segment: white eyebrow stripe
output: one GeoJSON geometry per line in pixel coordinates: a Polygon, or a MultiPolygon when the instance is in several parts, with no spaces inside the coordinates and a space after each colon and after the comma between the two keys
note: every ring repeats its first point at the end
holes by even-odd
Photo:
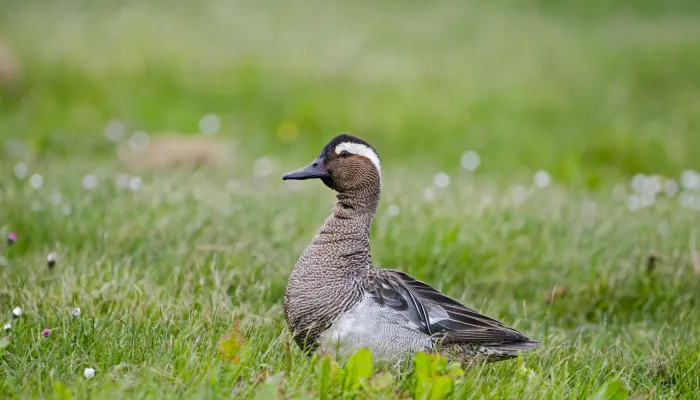
{"type": "Polygon", "coordinates": [[[349,142],[343,142],[336,146],[335,149],[336,154],[339,154],[343,151],[347,151],[352,154],[359,155],[368,158],[375,166],[381,176],[381,167],[379,158],[373,150],[367,146],[359,143],[349,142]]]}

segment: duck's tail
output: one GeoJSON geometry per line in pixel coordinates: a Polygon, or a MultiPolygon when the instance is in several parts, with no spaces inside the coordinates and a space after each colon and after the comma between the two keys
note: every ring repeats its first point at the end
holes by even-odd
{"type": "Polygon", "coordinates": [[[520,352],[534,349],[538,347],[541,343],[529,340],[524,340],[520,341],[505,342],[489,344],[459,343],[454,343],[442,348],[441,353],[456,361],[465,362],[472,364],[475,362],[484,361],[488,363],[510,359],[518,356],[520,352]]]}
{"type": "Polygon", "coordinates": [[[509,343],[502,343],[490,345],[481,345],[483,352],[487,354],[490,352],[500,355],[510,357],[515,357],[522,351],[531,350],[539,347],[540,344],[541,343],[529,340],[523,341],[516,341],[509,343]]]}

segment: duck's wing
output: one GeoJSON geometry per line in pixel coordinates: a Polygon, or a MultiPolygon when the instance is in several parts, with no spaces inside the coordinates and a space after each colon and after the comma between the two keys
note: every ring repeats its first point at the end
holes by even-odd
{"type": "Polygon", "coordinates": [[[443,341],[458,343],[478,343],[487,344],[529,342],[528,338],[519,332],[494,319],[481,314],[444,295],[424,282],[419,281],[407,274],[400,271],[387,269],[370,269],[366,289],[378,304],[391,308],[404,314],[413,328],[443,341]]]}

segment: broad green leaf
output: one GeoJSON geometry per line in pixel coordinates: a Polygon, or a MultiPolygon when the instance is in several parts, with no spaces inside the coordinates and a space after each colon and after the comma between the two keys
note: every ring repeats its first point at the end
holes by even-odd
{"type": "Polygon", "coordinates": [[[414,381],[414,395],[416,399],[433,400],[438,400],[446,398],[452,391],[454,387],[454,379],[464,374],[459,363],[452,364],[448,367],[446,358],[439,354],[435,354],[417,353],[414,357],[414,361],[415,369],[413,377],[414,381]]]}
{"type": "Polygon", "coordinates": [[[432,385],[431,379],[423,374],[421,374],[413,378],[417,381],[415,381],[414,392],[414,399],[418,399],[423,400],[428,399],[432,385]]]}
{"type": "Polygon", "coordinates": [[[429,355],[423,352],[417,352],[414,356],[413,360],[415,368],[415,372],[421,374],[432,375],[432,369],[431,365],[432,365],[429,355]]]}
{"type": "Polygon", "coordinates": [[[452,378],[444,376],[433,377],[430,393],[429,400],[441,400],[446,398],[452,391],[454,387],[454,382],[452,378]]]}
{"type": "Polygon", "coordinates": [[[246,343],[240,330],[240,321],[237,320],[230,329],[229,333],[222,336],[219,342],[219,352],[224,359],[225,360],[237,364],[241,363],[241,356],[246,352],[247,348],[246,343]]]}
{"type": "Polygon", "coordinates": [[[629,395],[629,391],[625,389],[620,381],[614,380],[610,380],[603,384],[588,400],[623,400],[627,399],[629,395]]]}
{"type": "Polygon", "coordinates": [[[345,390],[349,390],[358,387],[360,381],[371,377],[373,372],[373,361],[371,351],[365,347],[355,352],[348,361],[344,369],[345,373],[343,387],[345,390]]]}

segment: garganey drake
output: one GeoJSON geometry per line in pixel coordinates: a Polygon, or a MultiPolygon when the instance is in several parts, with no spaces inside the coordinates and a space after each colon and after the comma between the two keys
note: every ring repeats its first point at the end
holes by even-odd
{"type": "Polygon", "coordinates": [[[363,347],[369,348],[376,360],[396,361],[417,351],[439,352],[461,361],[484,359],[488,362],[515,357],[520,351],[536,348],[538,343],[500,322],[468,308],[426,284],[398,270],[376,268],[371,265],[369,234],[381,194],[381,161],[372,146],[362,139],[346,134],[341,134],[332,139],[310,165],[284,175],[283,179],[303,180],[317,178],[337,193],[337,201],[330,215],[298,260],[292,272],[285,291],[284,308],[286,319],[295,341],[301,348],[308,351],[319,350],[346,356],[363,347]]]}

